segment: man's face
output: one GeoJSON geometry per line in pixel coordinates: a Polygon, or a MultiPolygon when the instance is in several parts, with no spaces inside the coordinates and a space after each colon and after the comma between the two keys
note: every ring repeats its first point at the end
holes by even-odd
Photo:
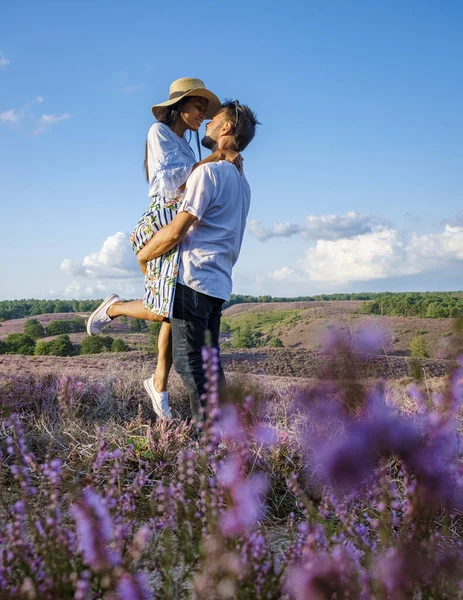
{"type": "Polygon", "coordinates": [[[206,124],[206,134],[202,140],[201,143],[205,148],[209,149],[213,149],[217,144],[223,129],[224,125],[229,122],[229,120],[226,109],[223,109],[215,115],[211,121],[206,124]]]}

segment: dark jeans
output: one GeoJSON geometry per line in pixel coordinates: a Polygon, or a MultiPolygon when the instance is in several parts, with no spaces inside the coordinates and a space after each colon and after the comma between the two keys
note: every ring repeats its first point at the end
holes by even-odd
{"type": "MultiPolygon", "coordinates": [[[[206,331],[210,331],[212,345],[219,349],[219,333],[220,329],[221,309],[224,300],[206,295],[181,284],[177,283],[173,308],[173,317],[171,318],[173,349],[173,359],[174,367],[181,377],[189,395],[191,409],[193,416],[198,417],[201,404],[200,396],[204,393],[206,380],[202,365],[203,363],[201,352],[202,348],[205,344],[205,337],[206,331]]],[[[219,354],[219,373],[221,384],[225,382],[219,354]]]]}

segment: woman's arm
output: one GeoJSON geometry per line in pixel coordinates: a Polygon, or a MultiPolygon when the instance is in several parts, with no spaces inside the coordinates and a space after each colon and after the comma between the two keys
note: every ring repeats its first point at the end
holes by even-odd
{"type": "MultiPolygon", "coordinates": [[[[197,163],[193,165],[190,175],[198,166],[213,162],[218,162],[222,160],[226,160],[234,164],[240,173],[241,175],[243,172],[243,161],[242,157],[240,153],[229,150],[217,150],[207,157],[203,159],[197,163]]],[[[182,192],[184,191],[186,186],[187,180],[178,188],[182,192]]]]}

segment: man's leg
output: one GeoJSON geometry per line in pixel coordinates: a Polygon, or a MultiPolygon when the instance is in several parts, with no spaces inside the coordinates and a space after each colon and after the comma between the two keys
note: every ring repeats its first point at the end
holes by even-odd
{"type": "Polygon", "coordinates": [[[174,366],[188,391],[193,416],[198,417],[200,408],[200,397],[204,393],[205,379],[202,362],[201,350],[205,343],[205,333],[208,327],[209,314],[211,309],[207,300],[207,296],[181,284],[177,284],[174,301],[173,316],[171,320],[172,330],[173,354],[174,366]]]}
{"type": "Polygon", "coordinates": [[[222,312],[222,307],[223,301],[215,300],[208,321],[208,328],[211,334],[211,340],[212,346],[216,347],[218,351],[219,369],[219,391],[224,391],[226,383],[223,369],[220,357],[219,337],[220,333],[220,327],[222,312]]]}

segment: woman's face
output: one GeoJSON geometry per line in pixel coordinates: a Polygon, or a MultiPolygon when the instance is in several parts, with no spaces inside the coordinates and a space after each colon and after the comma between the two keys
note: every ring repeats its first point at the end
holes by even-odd
{"type": "Polygon", "coordinates": [[[180,113],[181,117],[189,130],[198,131],[204,119],[205,113],[207,109],[208,102],[205,98],[192,96],[187,98],[185,102],[180,109],[180,113]]]}

